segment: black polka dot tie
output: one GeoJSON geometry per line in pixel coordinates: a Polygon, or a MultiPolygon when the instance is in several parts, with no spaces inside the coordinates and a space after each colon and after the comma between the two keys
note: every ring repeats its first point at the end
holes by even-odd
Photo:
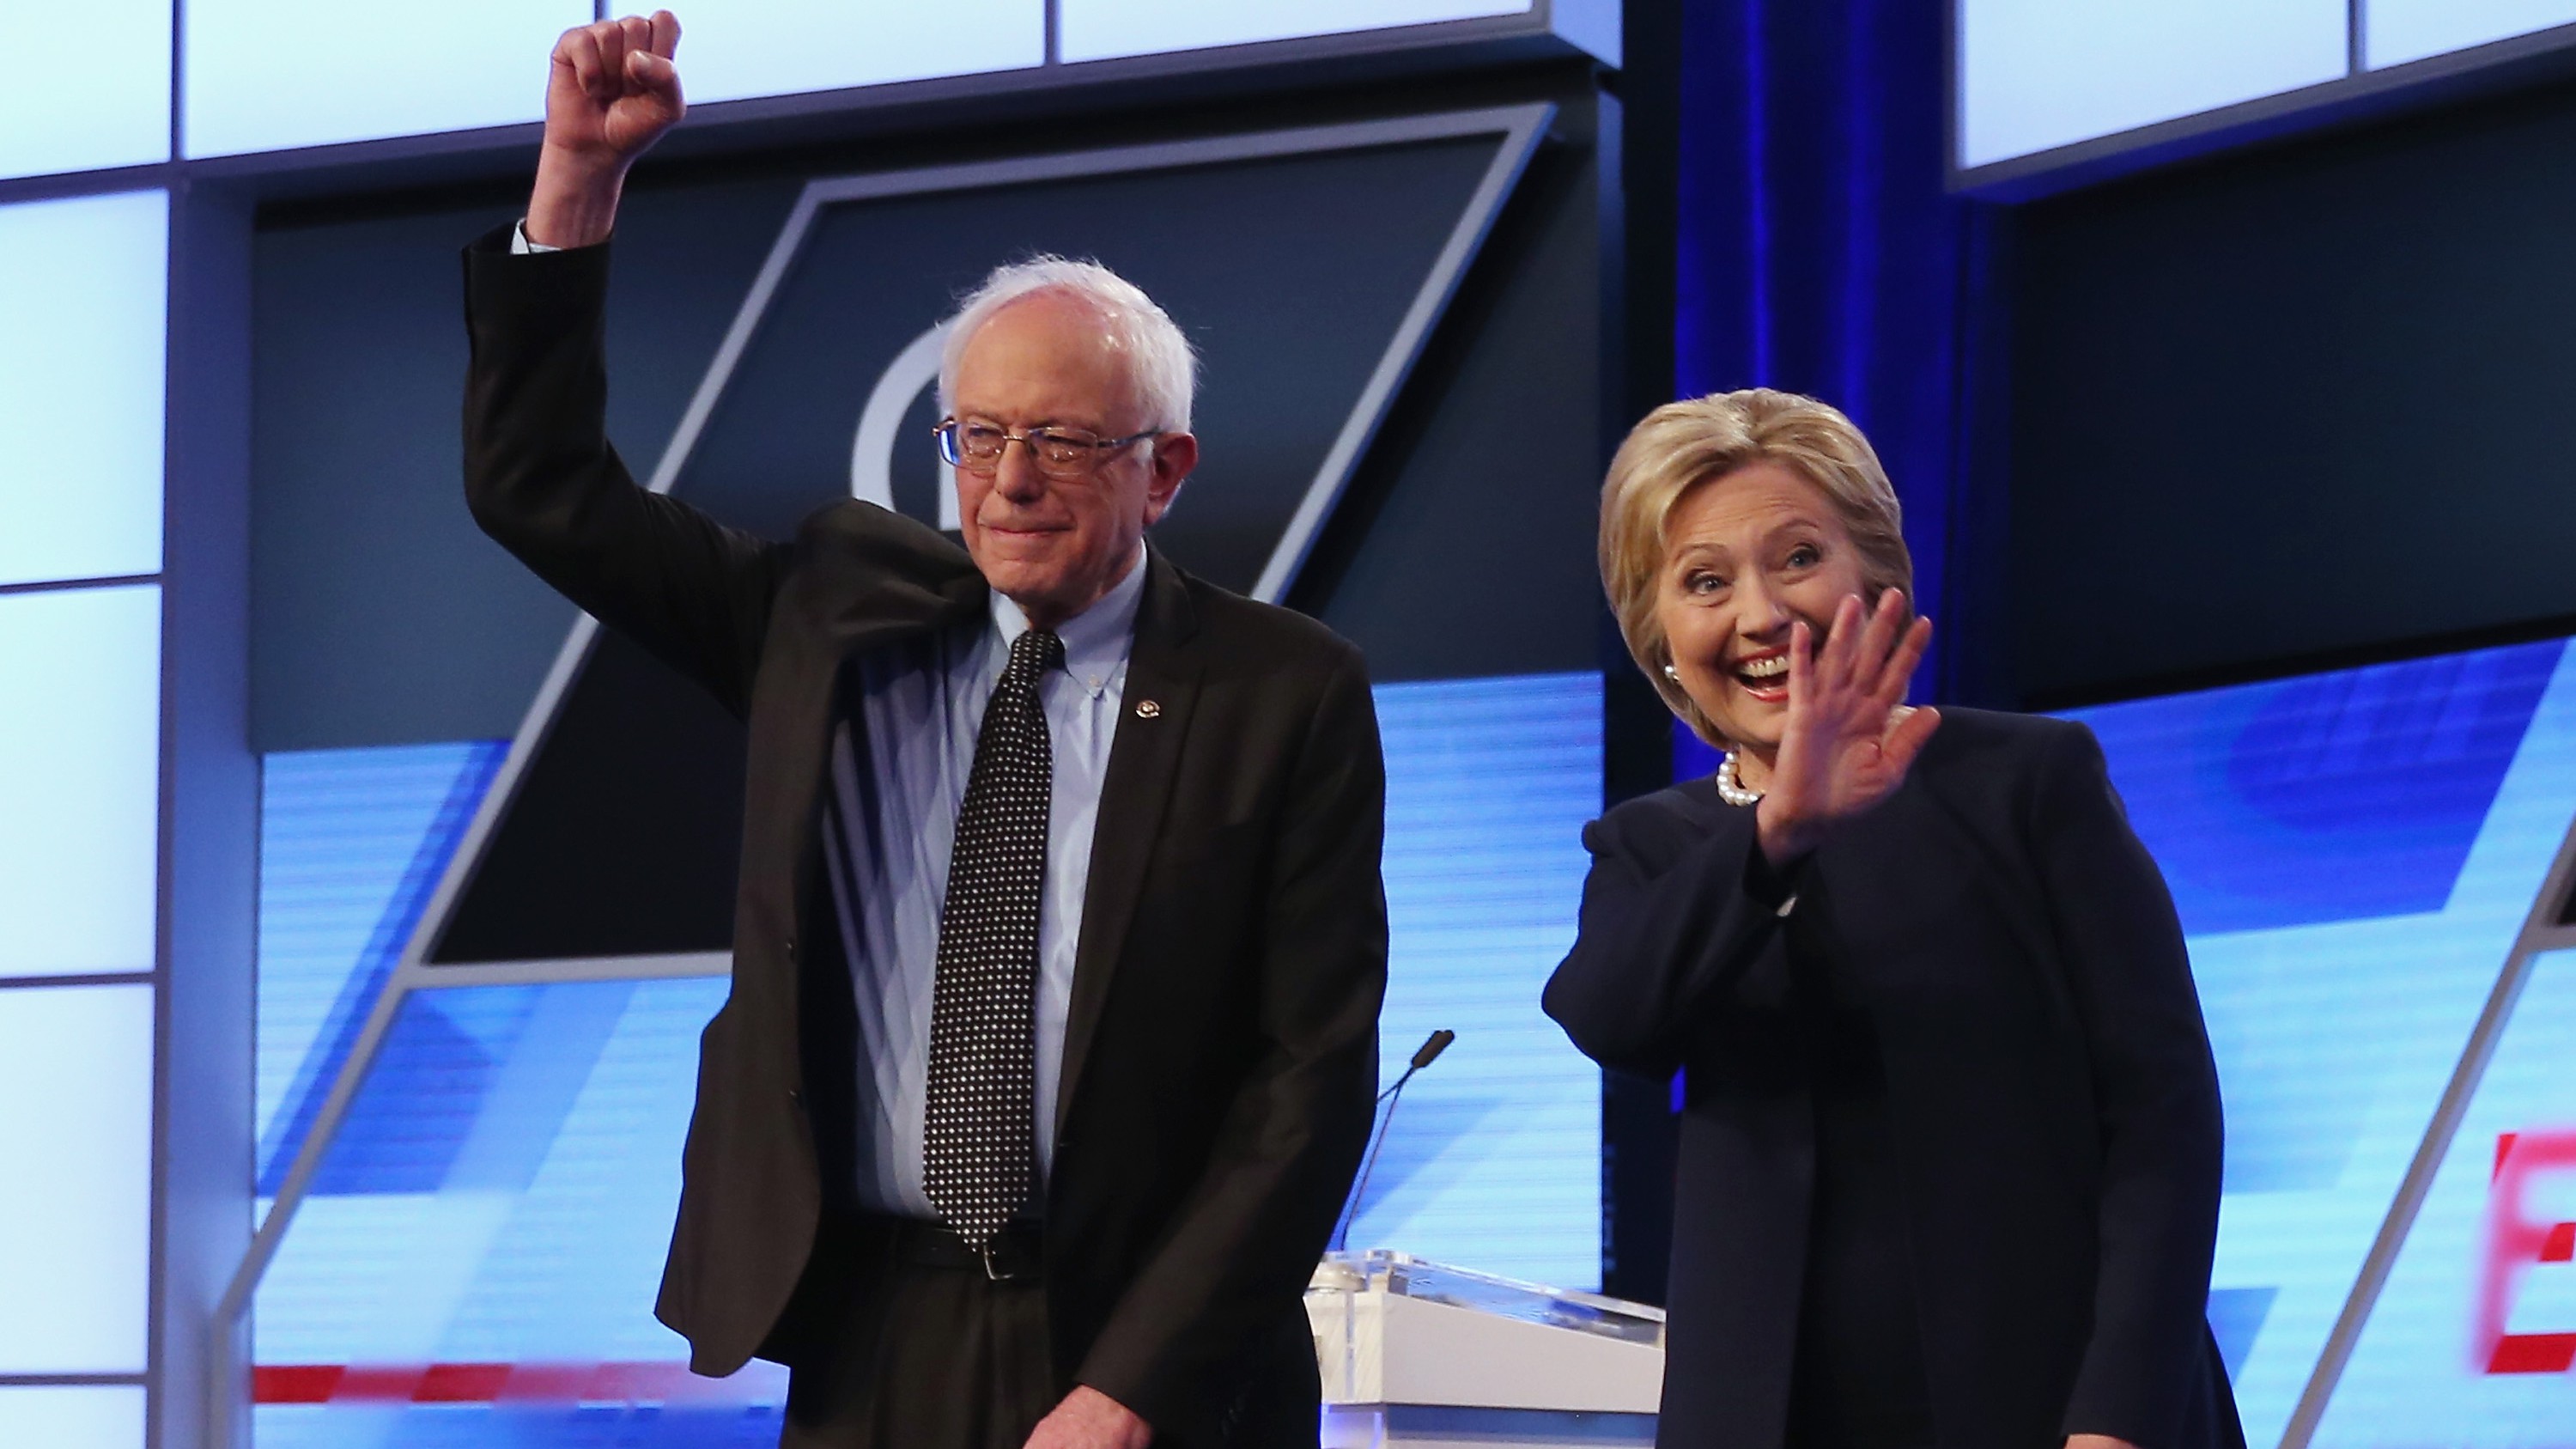
{"type": "Polygon", "coordinates": [[[1054,633],[1032,629],[1013,641],[1009,661],[986,708],[955,833],[938,943],[927,1089],[924,1159],[926,1192],[941,1218],[971,1247],[983,1250],[1029,1198],[1034,1179],[1035,1083],[1034,1012],[1052,772],[1050,740],[1037,688],[1041,675],[1063,663],[1063,644],[1054,633]]]}

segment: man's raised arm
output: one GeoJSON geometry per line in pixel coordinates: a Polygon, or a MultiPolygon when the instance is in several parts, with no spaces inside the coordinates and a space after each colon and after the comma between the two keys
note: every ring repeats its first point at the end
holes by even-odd
{"type": "Polygon", "coordinates": [[[638,487],[605,436],[604,314],[609,268],[607,241],[627,168],[683,111],[676,69],[677,21],[665,12],[568,30],[554,48],[543,150],[524,232],[548,256],[519,256],[499,232],[468,247],[465,261],[470,359],[464,407],[465,492],[475,518],[486,532],[572,601],[707,688],[732,711],[745,710],[785,549],[724,526],[682,502],[638,487]]]}

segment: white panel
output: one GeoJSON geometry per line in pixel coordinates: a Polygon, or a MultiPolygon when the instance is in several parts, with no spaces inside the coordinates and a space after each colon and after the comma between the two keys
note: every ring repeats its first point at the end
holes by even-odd
{"type": "Polygon", "coordinates": [[[79,3],[29,3],[6,6],[6,45],[0,45],[0,176],[31,175],[147,163],[169,158],[171,0],[83,0],[79,3]]]}
{"type": "Polygon", "coordinates": [[[2387,67],[2566,24],[2576,23],[2576,0],[2364,0],[2365,63],[2372,68],[2387,67]]]}
{"type": "Polygon", "coordinates": [[[0,753],[0,977],[149,970],[155,965],[160,589],[153,585],[0,594],[0,753]]]}
{"type": "Polygon", "coordinates": [[[561,31],[593,19],[583,0],[451,0],[432,9],[396,12],[361,0],[189,0],[185,42],[185,154],[199,156],[299,147],[541,120],[551,49],[561,31]]]}
{"type": "Polygon", "coordinates": [[[910,0],[695,0],[675,8],[684,28],[678,56],[685,93],[693,103],[849,87],[1038,66],[1044,61],[1044,0],[944,0],[936,5],[910,0]]]}
{"type": "Polygon", "coordinates": [[[1232,0],[1228,4],[1203,0],[1062,0],[1060,42],[1062,59],[1080,61],[1344,33],[1415,24],[1529,13],[1532,0],[1232,0]]]}
{"type": "Polygon", "coordinates": [[[1960,164],[1971,168],[2340,78],[2349,70],[2347,0],[1959,0],[1961,109],[1960,164]]]}
{"type": "MultiPolygon", "coordinates": [[[[15,1105],[0,1115],[0,1215],[0,1374],[140,1373],[146,1366],[153,1076],[153,987],[134,985],[28,987],[0,990],[0,1100],[15,1105]]],[[[57,1440],[0,1432],[0,1444],[50,1444],[57,1440]]]]}
{"type": "Polygon", "coordinates": [[[145,1392],[140,1386],[82,1386],[29,1386],[0,1388],[0,1444],[38,1446],[48,1449],[141,1449],[145,1442],[145,1392]]]}
{"type": "Polygon", "coordinates": [[[161,557],[167,229],[166,194],[147,191],[0,207],[0,584],[158,573],[161,557]]]}

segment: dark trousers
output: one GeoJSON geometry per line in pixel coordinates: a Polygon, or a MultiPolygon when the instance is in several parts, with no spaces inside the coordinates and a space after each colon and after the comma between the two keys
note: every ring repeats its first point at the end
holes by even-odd
{"type": "Polygon", "coordinates": [[[1021,1449],[1034,1427],[1060,1400],[1051,1361],[1042,1273],[1033,1234],[1012,1233],[992,1266],[1009,1276],[996,1280],[983,1261],[937,1225],[860,1217],[827,1221],[817,1245],[816,1270],[800,1293],[807,1343],[794,1362],[780,1449],[1021,1449]]]}

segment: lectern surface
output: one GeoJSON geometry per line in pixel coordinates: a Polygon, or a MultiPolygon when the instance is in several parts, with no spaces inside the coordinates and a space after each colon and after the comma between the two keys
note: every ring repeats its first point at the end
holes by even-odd
{"type": "Polygon", "coordinates": [[[1550,1449],[1554,1447],[1651,1444],[1662,1382],[1662,1311],[1593,1294],[1551,1289],[1380,1251],[1330,1255],[1318,1267],[1305,1298],[1324,1388],[1326,1449],[1439,1448],[1550,1449]]]}

